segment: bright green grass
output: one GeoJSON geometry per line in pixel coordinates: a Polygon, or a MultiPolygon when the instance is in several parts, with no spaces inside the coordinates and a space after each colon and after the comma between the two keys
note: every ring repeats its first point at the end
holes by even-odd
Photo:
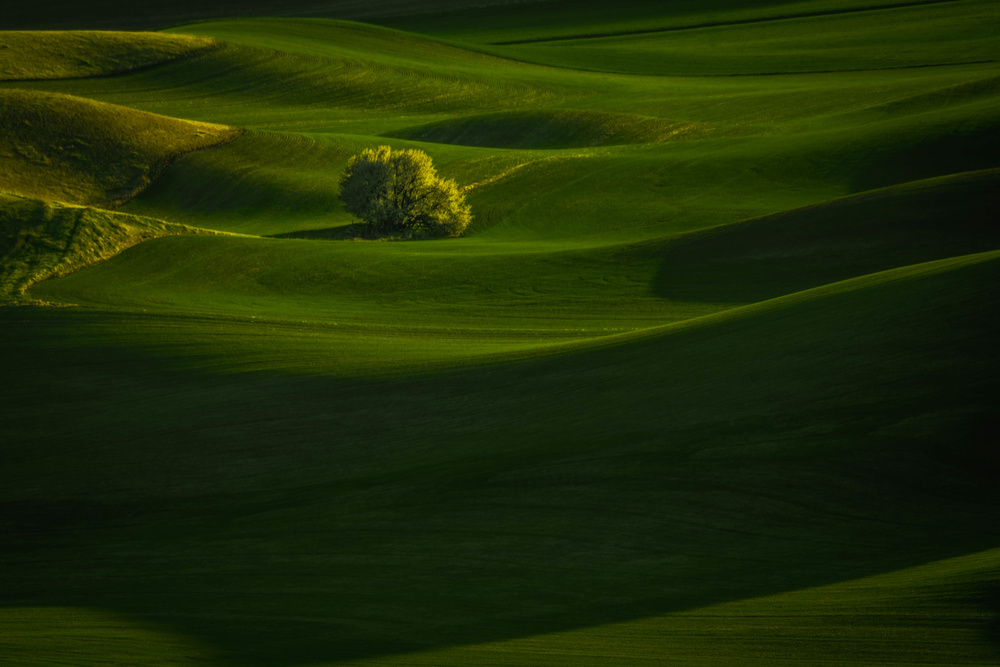
{"type": "Polygon", "coordinates": [[[0,102],[4,110],[4,130],[0,137],[0,188],[15,194],[70,203],[113,207],[128,201],[180,155],[224,142],[239,134],[233,129],[221,126],[173,119],[81,98],[15,89],[0,90],[0,102]]]}
{"type": "Polygon", "coordinates": [[[125,33],[106,31],[44,32],[0,31],[0,81],[73,78],[116,74],[149,67],[192,55],[216,45],[213,40],[188,36],[157,33],[125,33]]]}
{"type": "Polygon", "coordinates": [[[0,389],[0,619],[4,654],[29,666],[48,662],[241,665],[412,664],[787,664],[995,664],[998,654],[996,585],[998,334],[997,174],[1000,136],[996,63],[957,65],[996,47],[993,6],[969,1],[668,33],[626,41],[582,40],[503,46],[493,42],[859,9],[853,1],[739,4],[722,0],[708,4],[622,3],[606,23],[607,4],[551,2],[488,24],[489,9],[394,24],[435,32],[435,38],[338,21],[220,20],[175,29],[220,41],[220,48],[125,76],[16,84],[182,119],[248,128],[238,139],[182,158],[124,208],[127,213],[238,235],[176,235],[137,245],[100,264],[33,287],[30,295],[78,307],[0,309],[0,347],[10,351],[0,389]],[[467,186],[477,220],[463,239],[420,242],[343,241],[349,220],[336,202],[337,178],[350,154],[379,143],[427,149],[445,175],[467,186]],[[522,62],[542,50],[577,69],[522,62]],[[673,54],[688,56],[687,76],[672,76],[673,54]],[[677,125],[698,130],[664,138],[658,131],[677,125]],[[693,32],[718,38],[715,48],[700,47],[693,32]],[[795,75],[754,76],[777,65],[795,75]]]}
{"type": "Polygon", "coordinates": [[[652,126],[698,128],[660,145],[524,152],[470,149],[424,144],[447,175],[474,186],[475,233],[525,240],[555,237],[575,242],[612,243],[660,236],[785,210],[880,186],[994,166],[997,137],[995,69],[988,65],[893,72],[717,80],[651,77],[615,77],[520,65],[435,43],[427,48],[419,77],[408,63],[421,48],[421,40],[393,32],[330,22],[247,22],[199,24],[197,30],[246,43],[122,79],[43,84],[161,113],[244,126],[286,130],[284,135],[255,135],[184,161],[133,208],[139,214],[178,219],[188,224],[252,233],[281,234],[337,227],[349,222],[336,205],[336,178],[349,153],[386,140],[372,135],[425,133],[429,121],[451,129],[447,140],[462,140],[454,128],[474,128],[492,144],[520,145],[531,119],[544,119],[546,141],[569,146],[606,142],[608,113],[645,118],[652,126]],[[539,105],[540,111],[496,114],[494,101],[539,105]],[[625,206],[603,194],[608,190],[628,190],[625,206]],[[265,50],[297,44],[293,52],[265,50]]]}
{"type": "Polygon", "coordinates": [[[258,368],[269,340],[285,333],[298,339],[294,354],[279,351],[273,365],[324,372],[390,371],[395,368],[554,345],[654,327],[883,270],[1000,247],[1000,230],[995,219],[997,172],[991,171],[897,187],[776,216],[623,249],[567,249],[540,241],[530,245],[469,241],[361,243],[217,237],[178,237],[145,244],[90,271],[36,288],[33,293],[44,299],[126,311],[170,313],[174,316],[150,325],[150,336],[164,341],[185,328],[193,339],[201,327],[223,336],[234,350],[249,346],[258,368]],[[255,335],[242,343],[235,332],[250,325],[255,335]],[[335,340],[337,354],[324,353],[335,340]]]}

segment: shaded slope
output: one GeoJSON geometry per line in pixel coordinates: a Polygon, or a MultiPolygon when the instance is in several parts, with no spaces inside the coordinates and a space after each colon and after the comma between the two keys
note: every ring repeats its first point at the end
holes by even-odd
{"type": "Polygon", "coordinates": [[[71,96],[13,89],[0,90],[0,101],[4,116],[4,130],[0,137],[0,189],[27,196],[70,203],[112,207],[122,204],[142,189],[163,169],[181,154],[209,147],[233,138],[239,133],[228,127],[179,120],[71,96]]]}
{"type": "Polygon", "coordinates": [[[271,234],[348,224],[351,218],[342,211],[339,195],[338,178],[350,157],[371,143],[364,139],[345,140],[333,137],[251,131],[217,149],[187,156],[167,170],[139,196],[127,205],[126,210],[137,214],[170,219],[203,227],[249,234],[271,234]]]}
{"type": "MultiPolygon", "coordinates": [[[[622,621],[870,576],[995,547],[996,486],[984,481],[996,472],[996,460],[982,442],[1000,389],[995,340],[1000,331],[997,252],[898,272],[653,338],[526,363],[404,379],[300,378],[270,374],[228,375],[177,371],[178,355],[204,353],[182,335],[165,359],[142,352],[152,341],[135,330],[148,316],[1,312],[3,344],[30,350],[11,362],[25,381],[2,397],[15,417],[0,423],[10,463],[0,470],[7,522],[2,585],[5,606],[94,607],[160,622],[242,664],[292,665],[490,641],[622,621]],[[39,426],[40,397],[66,409],[66,420],[39,426]],[[62,349],[67,338],[92,344],[62,349]],[[177,414],[184,414],[183,438],[177,435],[177,414]],[[58,373],[39,374],[39,361],[58,373]]],[[[902,640],[918,645],[927,639],[919,627],[900,624],[902,640]]],[[[983,656],[990,643],[970,638],[966,655],[983,656]]]]}
{"type": "Polygon", "coordinates": [[[4,27],[23,29],[74,29],[98,27],[108,29],[159,29],[185,22],[236,16],[257,17],[304,16],[357,19],[411,14],[428,11],[438,11],[504,2],[502,0],[259,0],[249,3],[242,0],[225,0],[207,5],[196,0],[151,0],[141,12],[136,12],[133,4],[117,0],[97,0],[89,4],[86,12],[79,11],[79,5],[69,0],[52,0],[40,6],[24,3],[11,7],[5,16],[4,27]]]}
{"type": "Polygon", "coordinates": [[[192,55],[218,45],[214,40],[197,37],[156,33],[129,33],[102,31],[43,32],[0,31],[0,81],[73,78],[112,75],[149,67],[192,55]]]}
{"type": "Polygon", "coordinates": [[[0,302],[31,300],[24,296],[28,288],[41,281],[68,274],[107,259],[138,243],[161,236],[194,232],[191,228],[135,216],[30,199],[0,192],[0,302]]]}
{"type": "MultiPolygon", "coordinates": [[[[620,0],[612,4],[599,0],[526,0],[515,12],[504,6],[485,5],[396,17],[377,18],[371,22],[420,33],[445,37],[471,43],[496,45],[631,35],[775,21],[786,19],[870,11],[875,9],[926,4],[923,0],[756,0],[735,2],[731,0],[674,0],[668,4],[637,0],[620,0]]],[[[927,5],[940,0],[930,0],[927,5]]]]}
{"type": "Polygon", "coordinates": [[[377,667],[500,664],[522,667],[547,667],[553,665],[600,667],[613,662],[645,667],[669,664],[716,666],[722,664],[755,665],[847,664],[872,666],[975,665],[995,664],[999,651],[981,641],[990,631],[998,610],[986,592],[1000,587],[997,572],[1000,554],[997,549],[851,581],[614,624],[493,643],[382,657],[340,664],[349,667],[377,667]]]}
{"type": "Polygon", "coordinates": [[[661,142],[682,139],[703,134],[705,130],[695,125],[661,119],[586,111],[547,111],[525,111],[458,118],[392,132],[389,136],[417,141],[503,148],[529,149],[566,148],[661,142]]]}
{"type": "Polygon", "coordinates": [[[656,280],[656,290],[665,297],[692,301],[748,302],[759,301],[861,275],[927,261],[1000,248],[1000,169],[945,177],[888,188],[749,221],[725,225],[664,242],[656,253],[662,260],[662,269],[656,280]]]}
{"type": "Polygon", "coordinates": [[[873,11],[840,13],[767,21],[643,34],[563,40],[496,47],[498,52],[531,62],[582,69],[662,75],[721,75],[776,74],[935,66],[975,62],[996,62],[1000,57],[1000,49],[994,37],[1000,27],[1000,12],[991,0],[963,0],[959,2],[918,3],[873,11]]]}

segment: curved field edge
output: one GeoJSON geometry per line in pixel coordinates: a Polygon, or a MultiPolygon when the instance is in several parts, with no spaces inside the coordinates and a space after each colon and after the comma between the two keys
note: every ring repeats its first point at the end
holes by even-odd
{"type": "Polygon", "coordinates": [[[38,200],[0,192],[0,303],[38,303],[25,293],[34,285],[42,281],[67,275],[110,258],[139,243],[166,235],[198,233],[215,233],[153,219],[92,208],[38,200]]]}
{"type": "MultiPolygon", "coordinates": [[[[155,301],[112,311],[95,304],[87,309],[97,315],[86,328],[118,343],[154,350],[157,356],[175,356],[176,364],[233,374],[261,371],[312,375],[355,376],[393,376],[436,373],[444,370],[508,364],[531,359],[551,358],[568,360],[600,350],[622,350],[627,356],[668,344],[678,337],[720,330],[734,331],[758,321],[823,313],[827,305],[858,303],[868,307],[886,292],[919,287],[939,276],[955,276],[961,285],[966,274],[974,275],[1000,267],[1000,250],[920,264],[867,275],[761,302],[668,324],[623,333],[558,330],[448,326],[402,326],[363,322],[323,323],[241,314],[186,313],[183,303],[171,314],[155,301]],[[124,338],[116,331],[130,332],[124,338]]],[[[59,295],[59,290],[35,289],[35,294],[47,300],[59,295]]]]}
{"type": "Polygon", "coordinates": [[[851,581],[614,624],[486,644],[336,663],[340,667],[402,667],[497,664],[528,667],[558,665],[599,667],[620,661],[640,667],[673,664],[714,666],[722,664],[758,665],[845,664],[869,667],[920,667],[928,664],[973,665],[993,664],[1000,659],[1000,652],[982,640],[991,633],[998,610],[980,591],[1000,587],[1000,550],[995,549],[851,581]]]}
{"type": "MultiPolygon", "coordinates": [[[[577,250],[558,245],[483,243],[475,240],[392,244],[220,237],[215,239],[174,239],[143,247],[105,266],[36,289],[42,298],[120,312],[147,312],[168,318],[169,328],[207,326],[213,319],[231,328],[249,324],[261,342],[283,330],[302,344],[362,336],[362,341],[338,345],[344,357],[368,344],[373,357],[378,349],[396,350],[383,358],[385,367],[408,363],[400,356],[406,341],[416,342],[417,358],[478,359],[491,351],[503,356],[517,350],[556,351],[560,345],[619,340],[624,331],[653,332],[672,326],[691,326],[709,313],[747,313],[771,299],[841,289],[925,269],[931,262],[995,250],[1000,244],[1000,230],[993,215],[999,171],[988,170],[904,184],[786,212],[635,245],[577,250]]],[[[335,368],[341,361],[331,361],[316,368],[335,368]]],[[[239,365],[238,356],[225,363],[239,365]]]]}
{"type": "MultiPolygon", "coordinates": [[[[745,665],[800,665],[804,661],[871,666],[915,667],[928,664],[973,665],[992,664],[999,656],[980,639],[989,632],[996,611],[977,595],[983,586],[999,587],[1000,551],[990,550],[860,579],[813,588],[612,624],[497,642],[367,659],[317,663],[340,667],[405,667],[500,664],[521,667],[559,665],[603,667],[613,661],[641,667],[677,663],[687,665],[715,665],[738,662],[745,665]]],[[[205,665],[225,663],[225,659],[193,637],[180,635],[168,627],[104,610],[60,607],[12,608],[0,608],[0,620],[8,630],[0,638],[0,653],[16,657],[24,666],[46,664],[72,655],[77,667],[96,666],[114,660],[146,664],[205,665]]]]}

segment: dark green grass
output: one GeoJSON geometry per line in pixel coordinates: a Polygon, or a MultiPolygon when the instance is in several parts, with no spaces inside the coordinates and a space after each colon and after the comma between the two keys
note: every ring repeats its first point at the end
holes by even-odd
{"type": "Polygon", "coordinates": [[[86,12],[81,12],[77,4],[68,0],[52,0],[43,4],[21,3],[8,8],[3,17],[3,28],[36,30],[45,29],[69,30],[73,29],[98,28],[113,30],[145,30],[162,29],[179,23],[229,17],[299,17],[304,16],[357,19],[404,15],[433,11],[443,11],[490,4],[488,0],[345,0],[259,0],[252,2],[241,0],[226,0],[209,5],[195,0],[152,0],[145,5],[142,12],[136,12],[132,6],[119,0],[96,0],[89,4],[86,12]]]}
{"type": "Polygon", "coordinates": [[[988,0],[967,0],[882,10],[841,13],[775,21],[678,30],[656,33],[555,41],[504,47],[503,52],[522,59],[568,67],[649,74],[698,75],[732,75],[816,72],[935,66],[974,62],[996,62],[1000,56],[1000,45],[993,36],[1000,28],[1000,20],[994,4],[988,0]]]}
{"type": "Polygon", "coordinates": [[[536,112],[517,112],[463,118],[456,121],[443,121],[396,132],[390,136],[425,142],[508,148],[569,148],[608,145],[655,143],[689,137],[700,133],[698,126],[666,121],[656,118],[581,111],[540,111],[536,112]]]}
{"type": "MultiPolygon", "coordinates": [[[[0,345],[6,350],[0,426],[0,654],[18,663],[271,665],[366,664],[998,664],[997,533],[998,320],[996,194],[1000,134],[996,64],[994,58],[996,10],[969,0],[864,12],[857,2],[733,3],[529,3],[486,24],[489,8],[392,24],[434,33],[433,37],[337,21],[224,20],[175,28],[220,41],[219,48],[124,76],[15,84],[177,118],[248,128],[237,140],[182,158],[124,208],[127,214],[238,234],[156,238],[87,269],[34,286],[32,296],[77,307],[0,309],[0,345]],[[350,154],[379,143],[428,150],[444,175],[465,185],[477,219],[465,239],[423,242],[351,242],[350,220],[337,205],[337,178],[350,154]],[[734,25],[624,37],[500,45],[532,39],[712,24],[734,25]],[[680,126],[697,130],[664,138],[661,130],[680,126]],[[564,68],[523,61],[563,59],[564,68]]],[[[193,10],[183,3],[144,21],[193,10]]]]}
{"type": "MultiPolygon", "coordinates": [[[[776,613],[763,596],[857,579],[991,548],[995,543],[996,453],[984,438],[995,427],[997,300],[981,288],[996,279],[996,252],[884,276],[640,341],[524,363],[403,379],[355,379],[186,372],[176,369],[178,348],[155,356],[107,337],[110,323],[121,341],[143,342],[139,317],[20,310],[3,312],[5,345],[25,350],[13,369],[24,381],[3,399],[17,418],[4,420],[6,529],[3,575],[7,607],[108,609],[132,619],[123,629],[156,626],[209,647],[238,664],[310,664],[593,627],[589,655],[625,648],[599,626],[740,600],[743,614],[776,613]],[[53,406],[65,419],[39,426],[53,406]]],[[[989,597],[972,582],[971,598],[945,584],[946,603],[961,619],[943,638],[951,663],[991,660],[989,597]]],[[[883,586],[855,598],[846,584],[830,589],[839,605],[863,604],[906,645],[927,640],[908,603],[885,610],[883,586]]],[[[793,648],[763,641],[764,657],[822,654],[840,627],[824,625],[813,606],[816,626],[795,632],[781,620],[793,648]]],[[[671,654],[656,628],[636,635],[623,657],[671,654]]],[[[869,660],[915,664],[914,654],[883,642],[860,648],[869,660]]],[[[902,574],[896,584],[923,609],[935,599],[922,577],[902,574]]],[[[699,626],[711,635],[732,623],[709,609],[699,626]]]]}
{"type": "Polygon", "coordinates": [[[732,25],[771,23],[785,19],[831,16],[860,13],[886,8],[936,4],[935,0],[910,2],[865,0],[674,0],[667,5],[647,0],[622,0],[613,4],[596,0],[536,0],[521,3],[517,10],[487,4],[449,11],[394,17],[375,18],[373,22],[410,31],[450,38],[481,45],[501,45],[599,37],[636,35],[732,25]]]}

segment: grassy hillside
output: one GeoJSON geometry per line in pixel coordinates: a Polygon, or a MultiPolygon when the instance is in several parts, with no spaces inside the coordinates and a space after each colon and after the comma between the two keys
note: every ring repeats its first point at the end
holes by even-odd
{"type": "MultiPolygon", "coordinates": [[[[997,302],[981,288],[996,279],[996,252],[900,271],[630,343],[523,363],[402,379],[306,377],[226,368],[226,323],[190,335],[183,321],[147,352],[149,315],[59,312],[32,317],[6,311],[3,335],[29,345],[15,368],[60,368],[59,380],[31,372],[8,404],[25,417],[3,422],[9,457],[2,484],[10,504],[4,586],[8,608],[51,608],[49,624],[70,608],[108,609],[133,620],[121,630],[157,624],[242,664],[313,664],[587,628],[833,584],[982,551],[994,543],[996,451],[981,437],[993,429],[988,417],[996,387],[997,302]],[[38,432],[38,395],[68,411],[68,419],[38,432]],[[49,563],[56,557],[76,564],[60,574],[49,563]],[[219,350],[191,344],[218,338],[219,350]]],[[[977,662],[992,651],[984,633],[995,610],[984,588],[983,596],[945,601],[964,620],[945,634],[953,662],[977,662]]],[[[927,638],[904,604],[884,620],[904,643],[922,644],[927,638]]],[[[805,633],[795,651],[820,651],[839,630],[815,617],[815,633],[805,633]]],[[[655,630],[629,644],[638,654],[671,654],[655,630]]],[[[248,322],[228,330],[234,338],[268,337],[248,322]]],[[[594,630],[595,655],[617,639],[594,630]]],[[[893,654],[891,643],[864,649],[881,658],[893,654]]],[[[921,576],[904,584],[921,596],[921,576]]],[[[897,664],[915,664],[903,651],[897,664]]]]}
{"type": "Polygon", "coordinates": [[[911,6],[812,14],[773,21],[738,22],[617,36],[578,38],[510,45],[503,51],[527,60],[577,68],[655,74],[703,74],[720,75],[767,74],[897,68],[977,62],[997,62],[1000,46],[994,38],[1000,22],[989,0],[966,0],[911,6]],[[891,40],[882,39],[891,30],[891,40]]]}
{"type": "Polygon", "coordinates": [[[170,35],[158,33],[126,33],[106,31],[39,32],[0,31],[0,81],[73,78],[110,75],[146,68],[188,56],[216,46],[212,40],[181,35],[170,35]]]}
{"type": "Polygon", "coordinates": [[[76,97],[15,89],[0,90],[0,101],[4,109],[4,131],[0,138],[0,183],[5,191],[30,197],[106,207],[118,206],[132,198],[176,158],[185,153],[203,149],[231,139],[238,134],[233,129],[222,126],[178,120],[76,97]]]}
{"type": "Polygon", "coordinates": [[[107,259],[134,245],[158,236],[189,233],[194,230],[175,224],[90,208],[64,205],[0,193],[0,300],[7,302],[22,301],[28,288],[44,280],[65,275],[107,259]]]}
{"type": "MultiPolygon", "coordinates": [[[[36,79],[0,82],[0,166],[0,238],[0,279],[7,298],[52,305],[0,308],[0,347],[7,351],[0,400],[0,654],[18,664],[297,665],[1000,665],[997,510],[1000,300],[1000,74],[996,39],[1000,10],[991,2],[872,3],[853,0],[485,3],[350,2],[151,5],[142,18],[107,0],[51,21],[165,26],[184,17],[226,16],[147,35],[16,34],[22,53],[51,55],[14,59],[36,79]],[[378,144],[427,150],[442,174],[464,186],[476,217],[465,238],[421,241],[358,241],[338,200],[338,178],[351,155],[378,144]],[[58,202],[122,205],[116,213],[58,202]],[[366,15],[382,26],[328,19],[366,15]],[[63,66],[76,78],[46,78],[63,66]]],[[[36,7],[21,6],[6,21],[45,24],[36,7]]]]}

